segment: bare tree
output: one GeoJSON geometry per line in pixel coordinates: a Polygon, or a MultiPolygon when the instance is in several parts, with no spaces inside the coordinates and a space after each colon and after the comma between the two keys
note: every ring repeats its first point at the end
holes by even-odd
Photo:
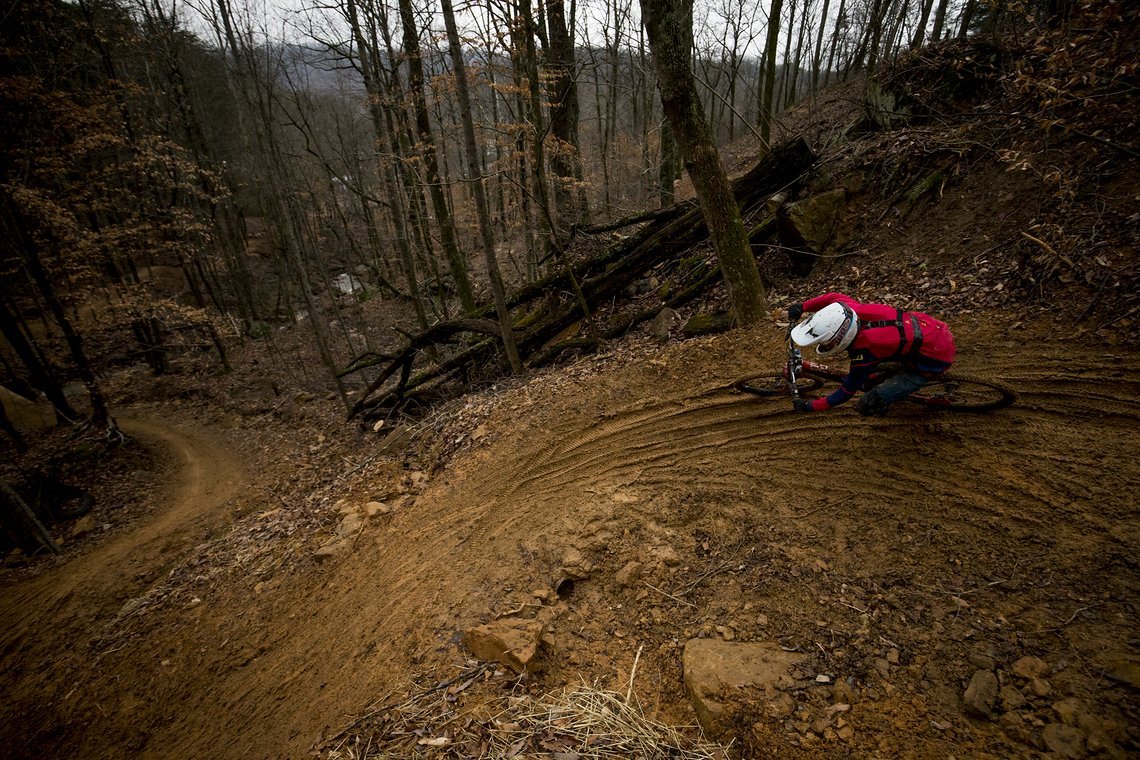
{"type": "Polygon", "coordinates": [[[463,130],[469,176],[474,194],[482,244],[505,352],[512,370],[516,374],[521,374],[523,370],[516,343],[495,248],[495,242],[479,158],[478,145],[476,139],[465,61],[454,13],[450,0],[442,0],[442,7],[453,68],[463,130]]]}
{"type": "Polygon", "coordinates": [[[398,0],[403,32],[404,51],[409,71],[409,86],[418,134],[418,146],[425,172],[425,177],[440,232],[443,247],[464,312],[471,313],[477,308],[467,271],[465,258],[460,251],[450,210],[441,182],[435,140],[425,99],[423,64],[415,18],[410,0],[398,0]]]}
{"type": "Polygon", "coordinates": [[[894,19],[886,35],[886,53],[885,57],[893,59],[902,45],[901,41],[905,36],[905,31],[911,6],[909,0],[904,0],[897,4],[898,10],[894,15],[894,19]]]}
{"type": "Polygon", "coordinates": [[[12,197],[8,189],[4,188],[0,193],[0,203],[3,207],[4,227],[9,235],[13,235],[26,267],[47,306],[48,311],[63,333],[75,367],[89,395],[92,406],[91,423],[104,429],[110,434],[118,434],[117,424],[110,414],[107,404],[83,345],[83,338],[66,313],[42,260],[40,247],[19,205],[12,197]]]}
{"type": "Polygon", "coordinates": [[[938,0],[933,26],[930,37],[931,42],[936,42],[942,39],[949,0],[938,0]]]}
{"type": "Polygon", "coordinates": [[[555,239],[552,210],[549,198],[545,147],[546,127],[538,62],[538,51],[535,42],[539,28],[534,19],[530,0],[518,0],[523,41],[522,49],[527,84],[528,106],[531,128],[532,166],[534,177],[533,185],[538,205],[539,228],[543,237],[543,259],[547,258],[554,248],[560,248],[560,244],[555,239]]]}
{"type": "Polygon", "coordinates": [[[824,74],[824,85],[829,81],[833,71],[835,71],[837,62],[841,62],[841,57],[837,58],[837,53],[844,30],[849,26],[846,0],[841,0],[836,17],[828,54],[828,60],[824,74]]]}
{"type": "Polygon", "coordinates": [[[910,49],[914,50],[921,47],[925,38],[925,34],[934,0],[922,0],[920,8],[919,18],[913,35],[910,42],[910,49]]]}
{"type": "Polygon", "coordinates": [[[759,5],[741,0],[722,0],[716,9],[718,13],[717,20],[724,30],[723,37],[719,42],[721,49],[721,66],[726,69],[727,81],[724,104],[728,111],[728,140],[733,140],[737,135],[737,125],[745,122],[738,110],[738,99],[742,85],[742,72],[744,67],[746,51],[750,48],[758,33],[757,17],[760,13],[759,5]]]}
{"type": "MultiPolygon", "coordinates": [[[[382,55],[376,33],[381,23],[374,14],[364,15],[355,0],[346,0],[342,10],[354,41],[359,62],[359,68],[368,96],[368,108],[376,141],[380,145],[389,145],[394,155],[399,149],[399,141],[392,133],[390,113],[384,106],[388,99],[386,90],[385,77],[380,61],[382,55]]],[[[421,328],[427,328],[428,321],[419,287],[414,254],[411,245],[412,235],[406,205],[394,201],[402,196],[398,176],[390,161],[382,161],[379,168],[381,180],[388,201],[385,205],[395,237],[395,245],[416,316],[421,328]]]]}
{"type": "Polygon", "coordinates": [[[761,141],[767,149],[770,143],[771,122],[774,115],[773,110],[773,100],[776,76],[776,62],[780,23],[783,0],[772,0],[768,17],[768,30],[765,51],[765,61],[763,69],[763,79],[758,117],[761,141]]]}
{"type": "Polygon", "coordinates": [[[720,263],[731,301],[740,324],[749,325],[759,322],[766,309],[766,298],[746,236],[740,213],[712,138],[695,85],[691,65],[693,39],[692,0],[642,0],[642,12],[654,58],[663,109],[678,140],[686,167],[693,182],[720,263]]]}
{"type": "Polygon", "coordinates": [[[977,0],[966,0],[961,13],[958,34],[958,38],[964,38],[968,35],[970,28],[977,6],[977,0]]]}
{"type": "Polygon", "coordinates": [[[57,376],[57,372],[31,339],[28,331],[22,327],[14,310],[10,309],[7,302],[8,296],[5,291],[0,291],[0,332],[25,368],[28,380],[33,389],[42,393],[52,406],[55,412],[57,422],[61,424],[70,424],[80,418],[67,399],[57,376]]]}
{"type": "Polygon", "coordinates": [[[776,100],[777,107],[781,110],[786,107],[787,90],[791,73],[792,60],[790,55],[792,38],[794,33],[797,7],[796,0],[788,4],[789,19],[786,25],[785,45],[782,58],[783,64],[781,68],[780,87],[780,93],[776,100]]]}
{"type": "Polygon", "coordinates": [[[589,225],[589,206],[583,185],[583,169],[580,154],[578,121],[579,117],[579,105],[574,40],[571,33],[575,3],[571,3],[571,26],[567,23],[564,0],[548,0],[546,7],[550,46],[547,52],[546,65],[550,80],[550,130],[557,143],[549,162],[556,177],[554,185],[555,203],[563,235],[570,224],[589,225]]]}
{"type": "Polygon", "coordinates": [[[792,63],[791,81],[787,93],[785,101],[785,107],[789,107],[795,103],[798,97],[797,88],[800,72],[802,67],[804,42],[806,37],[810,47],[810,36],[812,19],[811,11],[813,0],[803,0],[803,6],[795,54],[792,63]]]}
{"type": "Polygon", "coordinates": [[[287,190],[292,184],[286,167],[282,161],[276,114],[277,103],[274,76],[278,73],[277,64],[271,59],[259,57],[259,51],[252,42],[256,35],[247,9],[239,14],[229,0],[214,0],[209,9],[213,30],[230,63],[228,83],[242,109],[246,127],[252,134],[251,147],[262,173],[261,196],[272,221],[270,228],[284,251],[288,268],[296,281],[308,314],[308,322],[321,360],[334,383],[343,404],[349,406],[343,383],[339,377],[326,332],[323,308],[315,293],[307,263],[314,258],[311,233],[306,228],[306,215],[297,195],[287,190]]]}
{"type": "MultiPolygon", "coordinates": [[[[820,71],[822,63],[824,50],[823,40],[828,14],[830,0],[824,0],[822,10],[819,17],[819,23],[812,66],[812,75],[811,90],[814,92],[819,86],[820,71]]],[[[841,16],[843,10],[841,1],[840,12],[841,16]]]]}

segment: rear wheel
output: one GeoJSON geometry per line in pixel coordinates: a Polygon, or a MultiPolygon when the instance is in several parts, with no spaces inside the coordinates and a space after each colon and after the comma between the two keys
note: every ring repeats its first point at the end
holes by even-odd
{"type": "Polygon", "coordinates": [[[937,378],[929,381],[919,390],[906,399],[926,406],[953,411],[972,412],[983,412],[1008,407],[1016,401],[1016,393],[1011,389],[999,383],[969,375],[956,373],[945,373],[937,378]]]}
{"type": "MultiPolygon", "coordinates": [[[[790,395],[790,389],[786,378],[781,374],[772,374],[742,379],[733,384],[736,390],[762,396],[771,396],[790,395]]],[[[815,389],[822,385],[822,381],[813,377],[799,376],[796,382],[797,393],[804,393],[815,389]]]]}

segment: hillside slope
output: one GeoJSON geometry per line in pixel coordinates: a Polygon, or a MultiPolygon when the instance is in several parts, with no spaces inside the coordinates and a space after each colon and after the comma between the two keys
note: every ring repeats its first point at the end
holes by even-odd
{"type": "MultiPolygon", "coordinates": [[[[736,750],[757,757],[1127,756],[1140,751],[1140,656],[1136,641],[1140,545],[1135,448],[1140,405],[1140,365],[1134,337],[1137,164],[1125,140],[1132,94],[1061,106],[1073,129],[1060,142],[1036,123],[1001,117],[1019,69],[1000,57],[980,68],[971,87],[910,106],[912,120],[855,135],[844,95],[786,125],[814,135],[825,158],[803,193],[841,186],[850,192],[834,254],[800,280],[779,248],[759,253],[776,304],[831,290],[928,309],[950,321],[961,347],[957,369],[1005,381],[1021,394],[1015,407],[986,415],[938,414],[912,406],[869,421],[849,410],[796,416],[785,399],[762,400],[732,391],[733,380],[780,364],[783,330],[770,324],[719,336],[660,344],[639,333],[597,355],[471,394],[396,432],[348,426],[332,401],[295,394],[274,398],[262,364],[204,386],[191,375],[144,386],[136,375],[119,379],[117,391],[151,432],[209,424],[195,480],[177,476],[161,488],[136,473],[127,478],[146,505],[132,521],[81,539],[61,561],[9,567],[0,590],[3,708],[0,756],[149,757],[476,756],[500,709],[506,725],[522,702],[582,682],[636,695],[645,712],[660,722],[689,726],[696,720],[682,683],[681,652],[690,638],[772,642],[804,657],[781,692],[744,705],[736,750]],[[461,636],[470,627],[510,617],[543,622],[545,641],[528,676],[475,668],[461,636]],[[190,482],[213,486],[219,503],[185,489],[190,482]],[[975,680],[994,684],[992,702],[979,701],[975,680]]],[[[894,70],[917,92],[963,50],[947,46],[894,70]]],[[[1052,55],[1025,45],[1024,65],[1048,66],[1052,55]]],[[[693,309],[723,308],[716,294],[693,309]]],[[[176,459],[157,445],[157,461],[176,459]]]]}
{"type": "MultiPolygon", "coordinates": [[[[746,746],[802,747],[808,756],[830,756],[839,746],[855,752],[1011,755],[1035,749],[1070,719],[1085,745],[1121,752],[1134,745],[1135,701],[1136,466],[1131,453],[1139,405],[1140,369],[1134,355],[1107,355],[1074,341],[1047,340],[1048,324],[995,329],[988,319],[960,321],[964,368],[1003,378],[1022,392],[1018,406],[992,415],[938,416],[917,408],[871,422],[846,411],[804,419],[779,400],[759,400],[726,387],[780,348],[771,329],[676,345],[620,368],[553,374],[506,393],[481,424],[479,440],[393,513],[359,527],[349,550],[319,565],[312,555],[319,539],[283,544],[253,562],[218,547],[184,545],[190,569],[139,598],[142,615],[104,606],[106,625],[89,660],[62,648],[36,668],[13,668],[33,636],[6,626],[7,725],[48,755],[66,744],[79,756],[104,756],[128,749],[137,756],[302,757],[322,731],[339,728],[415,678],[434,684],[469,666],[458,636],[464,629],[506,615],[542,618],[550,635],[536,672],[521,684],[505,673],[469,690],[468,699],[490,699],[506,685],[535,694],[584,680],[621,690],[640,652],[635,691],[660,721],[692,723],[679,668],[682,646],[692,636],[776,642],[805,653],[804,669],[775,718],[761,705],[746,746]],[[982,669],[993,669],[1025,702],[1004,691],[995,720],[978,720],[962,712],[964,687],[982,669]],[[836,688],[815,683],[817,674],[849,684],[843,736],[825,721],[836,688]],[[1033,683],[1014,675],[1022,657],[1039,657],[1049,668],[1033,683]],[[552,592],[569,563],[584,574],[562,598],[552,592]],[[617,579],[631,561],[643,566],[635,581],[617,579]]],[[[267,505],[221,544],[268,540],[280,510],[267,505]]],[[[392,479],[364,477],[342,492],[357,503],[395,488],[392,479]]],[[[38,620],[70,612],[57,604],[38,620]]]]}

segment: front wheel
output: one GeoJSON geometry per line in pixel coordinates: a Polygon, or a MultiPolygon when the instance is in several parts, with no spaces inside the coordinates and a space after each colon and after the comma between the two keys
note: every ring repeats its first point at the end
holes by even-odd
{"type": "Polygon", "coordinates": [[[965,374],[947,372],[927,382],[921,389],[909,396],[908,400],[934,408],[966,412],[982,412],[1005,408],[1015,403],[1017,396],[1013,390],[999,383],[965,374]]]}
{"type": "MultiPolygon", "coordinates": [[[[736,390],[762,396],[768,396],[791,395],[791,390],[786,378],[781,374],[773,374],[747,378],[735,382],[733,386],[736,390]]],[[[812,377],[801,376],[796,379],[796,389],[798,393],[804,393],[816,389],[822,385],[822,380],[812,377]]]]}

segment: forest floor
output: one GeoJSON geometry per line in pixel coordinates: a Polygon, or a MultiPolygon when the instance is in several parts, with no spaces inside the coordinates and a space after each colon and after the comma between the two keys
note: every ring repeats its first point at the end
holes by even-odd
{"type": "Polygon", "coordinates": [[[171,468],[143,516],[30,575],[8,575],[3,589],[5,756],[301,757],[376,705],[471,668],[458,636],[468,628],[527,608],[547,622],[549,639],[530,678],[488,674],[470,694],[539,693],[581,681],[623,691],[640,652],[632,689],[654,719],[671,724],[694,723],[681,680],[680,650],[693,637],[779,642],[807,658],[785,715],[755,724],[750,741],[784,757],[1029,755],[1058,741],[1119,757],[1137,748],[1136,441],[1140,364],[1135,353],[1055,337],[1051,320],[978,316],[957,322],[962,370],[1003,379],[1022,394],[1014,408],[983,415],[933,414],[917,407],[869,421],[848,410],[806,417],[793,414],[785,400],[764,400],[731,391],[731,381],[772,363],[781,340],[773,326],[590,360],[469,400],[435,436],[465,439],[437,470],[411,470],[375,453],[376,441],[333,447],[308,417],[294,426],[303,448],[215,418],[208,434],[193,418],[196,406],[133,407],[123,427],[171,468]],[[978,669],[994,669],[1019,694],[989,721],[963,712],[963,690],[978,669]],[[314,554],[343,516],[342,499],[355,506],[380,499],[396,509],[357,527],[348,550],[321,563],[314,554]],[[832,705],[834,686],[816,683],[817,674],[852,685],[845,734],[807,728],[832,705]],[[571,593],[552,593],[569,564],[582,572],[571,593]],[[1013,671],[1024,656],[1044,662],[1029,681],[1013,671]],[[618,582],[618,574],[631,560],[644,566],[641,578],[618,582]],[[313,489],[307,498],[285,486],[295,478],[313,489]]]}
{"type": "MultiPolygon", "coordinates": [[[[1132,322],[1102,311],[1124,289],[1076,287],[1034,300],[1010,297],[1000,249],[1035,217],[1023,177],[980,159],[968,177],[892,228],[865,197],[851,206],[874,229],[844,233],[857,256],[827,263],[802,281],[768,270],[776,304],[830,290],[926,305],[950,322],[960,346],[955,369],[1005,382],[1020,393],[1014,407],[989,414],[957,415],[901,405],[885,418],[863,419],[851,409],[797,416],[785,399],[758,399],[732,390],[733,381],[780,365],[784,330],[770,323],[717,336],[659,342],[638,331],[599,354],[484,387],[394,430],[344,421],[344,410],[328,392],[277,383],[264,347],[252,342],[234,352],[235,373],[211,375],[193,363],[157,379],[135,367],[107,380],[129,442],[116,460],[89,464],[95,516],[58,559],[9,555],[0,574],[0,757],[338,758],[353,757],[478,756],[462,732],[521,702],[582,683],[634,696],[646,715],[666,725],[692,726],[696,719],[682,682],[681,653],[691,638],[774,643],[803,657],[779,695],[755,704],[731,751],[754,757],[1125,757],[1140,752],[1138,441],[1140,366],[1132,322]],[[541,620],[547,631],[533,670],[524,676],[476,666],[461,641],[464,630],[509,616],[541,620]],[[999,692],[986,715],[969,689],[979,673],[992,673],[999,692]],[[406,734],[392,744],[393,712],[406,734]]],[[[1126,214],[1135,210],[1135,159],[1098,191],[1126,214]]],[[[1107,268],[1136,249],[1117,240],[1102,249],[1107,268]]],[[[564,747],[543,756],[573,757],[564,747]]]]}

